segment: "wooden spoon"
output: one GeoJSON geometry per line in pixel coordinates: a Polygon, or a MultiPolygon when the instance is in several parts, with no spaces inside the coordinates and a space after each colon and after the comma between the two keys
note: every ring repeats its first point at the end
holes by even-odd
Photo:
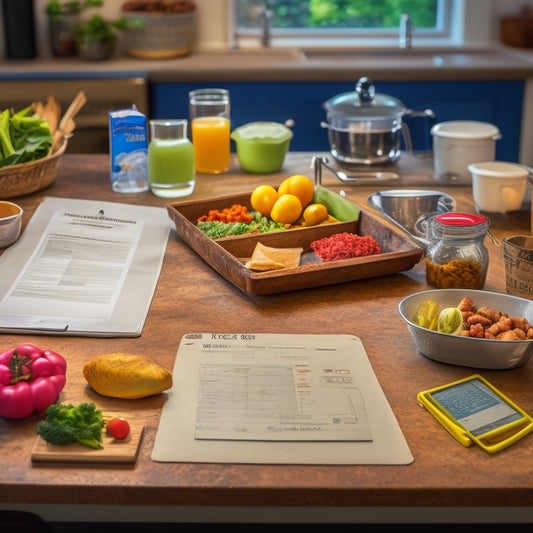
{"type": "Polygon", "coordinates": [[[56,130],[61,116],[61,107],[53,95],[49,95],[47,100],[46,109],[47,120],[49,124],[50,130],[53,134],[56,130]]]}
{"type": "Polygon", "coordinates": [[[57,129],[61,114],[61,108],[59,104],[53,95],[49,95],[47,101],[46,105],[41,102],[33,102],[31,107],[34,113],[42,120],[47,121],[52,135],[57,129]]]}
{"type": "Polygon", "coordinates": [[[53,135],[53,141],[51,153],[55,153],[58,150],[62,143],[63,139],[70,137],[75,128],[74,118],[82,107],[86,103],[87,99],[84,91],[80,91],[76,96],[61,119],[59,126],[53,135]]]}

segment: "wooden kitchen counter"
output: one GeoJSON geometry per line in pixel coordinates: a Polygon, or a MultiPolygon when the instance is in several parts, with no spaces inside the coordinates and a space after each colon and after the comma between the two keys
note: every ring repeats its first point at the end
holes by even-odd
{"type": "Polygon", "coordinates": [[[213,82],[330,81],[354,81],[363,74],[374,81],[409,81],[506,80],[529,79],[533,71],[533,58],[529,52],[506,46],[466,49],[461,47],[439,48],[427,48],[414,46],[411,50],[391,49],[319,49],[280,48],[195,50],[188,56],[166,59],[140,59],[129,56],[122,51],[110,60],[89,62],[75,58],[46,58],[0,61],[0,80],[73,79],[132,77],[148,77],[152,83],[180,82],[213,82]]]}
{"type": "MultiPolygon", "coordinates": [[[[433,362],[419,354],[396,308],[403,297],[427,288],[423,261],[409,272],[265,297],[246,295],[214,271],[172,231],[155,294],[140,338],[80,338],[56,336],[2,335],[2,347],[7,350],[25,341],[55,350],[68,360],[67,383],[59,398],[62,403],[94,402],[105,411],[118,411],[130,420],[144,423],[145,429],[135,466],[32,463],[30,456],[36,437],[37,415],[23,420],[0,419],[0,449],[3,457],[0,478],[0,509],[31,509],[51,520],[65,519],[65,509],[70,510],[70,520],[102,520],[108,510],[121,521],[243,521],[247,515],[249,521],[347,521],[414,521],[423,516],[425,522],[453,520],[454,513],[483,511],[482,516],[495,523],[500,515],[507,523],[517,517],[523,522],[533,522],[533,437],[528,437],[492,457],[477,447],[463,448],[416,402],[417,392],[473,374],[476,370],[433,362]],[[361,338],[370,361],[413,454],[415,462],[406,466],[304,466],[292,465],[156,463],[150,459],[165,395],[137,400],[121,400],[101,397],[87,387],[81,371],[85,361],[101,353],[120,352],[146,354],[171,371],[182,335],[193,332],[326,334],[352,334],[361,338]]],[[[91,199],[165,207],[166,201],[149,194],[114,194],[110,184],[108,155],[65,155],[55,183],[44,191],[15,199],[24,209],[24,226],[44,196],[91,199]]],[[[187,200],[247,191],[262,183],[277,185],[287,176],[301,172],[312,178],[311,153],[290,153],[281,172],[271,177],[243,174],[234,158],[231,172],[220,176],[197,175],[196,191],[187,200]]],[[[403,154],[396,166],[402,177],[400,187],[438,189],[455,197],[458,210],[474,212],[470,186],[446,187],[432,180],[431,162],[403,154]]],[[[528,412],[533,413],[533,362],[519,369],[481,372],[492,383],[528,412]]],[[[530,233],[529,194],[522,211],[512,217],[499,216],[492,218],[491,228],[500,240],[505,234],[530,233]]],[[[348,197],[368,210],[367,197],[375,191],[400,185],[346,185],[324,171],[322,184],[336,191],[343,189],[348,197]]],[[[486,290],[505,292],[502,251],[487,238],[490,260],[486,290]]]]}

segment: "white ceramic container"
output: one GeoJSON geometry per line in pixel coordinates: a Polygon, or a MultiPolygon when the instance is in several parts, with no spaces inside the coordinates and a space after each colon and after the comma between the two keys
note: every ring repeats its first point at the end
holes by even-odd
{"type": "Polygon", "coordinates": [[[469,164],[482,161],[491,161],[495,160],[496,141],[502,137],[497,126],[488,123],[472,121],[452,121],[436,124],[431,130],[433,141],[434,173],[436,178],[441,181],[457,184],[468,184],[472,181],[468,168],[469,164]]]}
{"type": "Polygon", "coordinates": [[[467,167],[472,177],[472,189],[474,201],[478,210],[489,213],[504,213],[520,209],[526,193],[529,171],[524,167],[515,163],[496,161],[473,163],[467,167]]]}

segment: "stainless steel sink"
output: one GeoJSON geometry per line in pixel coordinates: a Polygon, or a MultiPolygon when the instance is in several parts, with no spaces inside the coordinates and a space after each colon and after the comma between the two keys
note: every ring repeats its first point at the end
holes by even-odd
{"type": "Polygon", "coordinates": [[[194,62],[200,62],[204,61],[207,63],[211,62],[215,59],[218,64],[230,63],[234,64],[236,60],[246,62],[252,61],[254,62],[259,61],[263,64],[272,62],[273,63],[302,61],[303,58],[299,49],[293,48],[255,48],[251,49],[219,50],[203,54],[198,54],[194,56],[194,62]]]}
{"type": "Polygon", "coordinates": [[[438,48],[414,47],[406,49],[389,47],[384,48],[257,48],[213,51],[203,54],[195,54],[194,59],[195,65],[212,64],[214,60],[219,67],[241,65],[243,69],[260,62],[263,68],[265,64],[279,65],[284,63],[299,64],[319,67],[326,66],[336,66],[340,68],[354,64],[368,68],[373,67],[399,69],[412,67],[416,68],[453,67],[463,68],[473,65],[477,67],[494,67],[494,62],[499,58],[502,63],[502,53],[492,49],[468,49],[457,47],[438,48]]]}
{"type": "Polygon", "coordinates": [[[491,65],[497,52],[489,50],[466,49],[458,48],[443,49],[417,48],[404,49],[399,48],[357,49],[300,49],[300,56],[303,61],[335,63],[342,62],[371,62],[375,64],[390,62],[420,66],[425,64],[435,66],[465,66],[475,59],[477,65],[486,63],[491,65]]]}

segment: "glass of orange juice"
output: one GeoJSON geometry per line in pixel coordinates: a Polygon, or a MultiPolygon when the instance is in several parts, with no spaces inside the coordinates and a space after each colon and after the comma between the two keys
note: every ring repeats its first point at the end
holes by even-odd
{"type": "Polygon", "coordinates": [[[195,156],[195,168],[197,172],[209,174],[220,174],[228,171],[230,166],[230,104],[229,91],[225,89],[209,88],[189,91],[189,108],[191,124],[191,133],[195,156]]]}

